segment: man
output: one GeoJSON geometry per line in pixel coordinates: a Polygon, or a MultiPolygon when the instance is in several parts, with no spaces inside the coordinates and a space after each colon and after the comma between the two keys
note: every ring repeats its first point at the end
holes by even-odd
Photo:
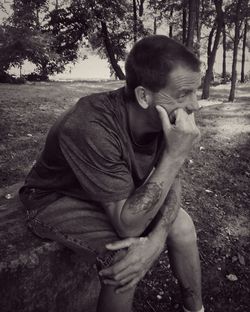
{"type": "Polygon", "coordinates": [[[201,296],[201,276],[195,229],[191,218],[180,206],[180,185],[178,174],[195,140],[200,135],[194,120],[193,112],[198,109],[196,91],[200,83],[200,63],[195,56],[182,45],[164,36],[148,36],[136,43],[126,59],[126,87],[113,91],[84,97],[58,120],[49,132],[43,152],[26,179],[25,185],[20,191],[20,196],[27,209],[29,226],[38,236],[53,239],[78,252],[91,262],[97,260],[102,285],[97,310],[104,312],[109,311],[126,312],[131,311],[133,297],[136,285],[149,269],[160,254],[167,242],[172,270],[179,281],[182,293],[184,311],[204,311],[201,296]]]}

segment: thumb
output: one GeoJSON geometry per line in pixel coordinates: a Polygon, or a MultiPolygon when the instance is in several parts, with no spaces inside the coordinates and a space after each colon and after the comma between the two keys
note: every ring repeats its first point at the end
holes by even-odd
{"type": "Polygon", "coordinates": [[[117,250],[130,247],[136,240],[136,238],[128,238],[123,240],[122,240],[114,242],[114,243],[107,244],[106,247],[109,250],[117,250]]]}
{"type": "Polygon", "coordinates": [[[161,106],[159,105],[157,105],[156,108],[158,112],[162,123],[163,129],[165,131],[169,129],[170,129],[171,125],[168,115],[167,111],[161,106]]]}

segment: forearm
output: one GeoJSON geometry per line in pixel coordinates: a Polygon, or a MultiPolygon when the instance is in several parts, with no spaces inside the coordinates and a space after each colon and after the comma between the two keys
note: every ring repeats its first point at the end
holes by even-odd
{"type": "MultiPolygon", "coordinates": [[[[121,219],[128,230],[128,236],[137,236],[141,234],[146,228],[150,222],[154,219],[157,214],[162,206],[177,175],[182,165],[183,161],[181,160],[173,160],[169,158],[165,155],[160,161],[158,165],[153,173],[145,184],[138,189],[128,198],[123,207],[121,214],[121,219]]],[[[172,198],[175,195],[171,195],[172,198]]]]}
{"type": "Polygon", "coordinates": [[[179,177],[177,177],[174,182],[161,208],[155,218],[155,225],[149,236],[150,237],[159,241],[159,240],[165,243],[168,234],[170,229],[178,214],[180,208],[181,202],[181,185],[179,177]]]}

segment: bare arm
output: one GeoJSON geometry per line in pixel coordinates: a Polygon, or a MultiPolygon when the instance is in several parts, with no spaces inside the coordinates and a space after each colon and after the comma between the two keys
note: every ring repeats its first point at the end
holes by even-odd
{"type": "Polygon", "coordinates": [[[132,237],[139,236],[153,219],[156,216],[169,192],[170,188],[186,157],[192,146],[192,143],[199,133],[194,121],[193,116],[189,115],[181,109],[178,109],[176,115],[176,125],[171,125],[166,112],[163,108],[159,112],[162,121],[164,134],[166,141],[166,149],[163,153],[158,165],[153,173],[145,184],[138,189],[127,199],[119,202],[107,203],[103,204],[106,211],[118,234],[122,237],[132,237]]]}
{"type": "Polygon", "coordinates": [[[165,242],[170,229],[177,216],[180,209],[181,201],[181,184],[180,179],[181,178],[177,177],[174,182],[166,198],[165,199],[163,204],[155,219],[155,225],[153,229],[149,235],[149,237],[151,237],[155,236],[158,242],[160,239],[164,244],[165,242]]]}
{"type": "Polygon", "coordinates": [[[111,250],[116,250],[124,248],[128,248],[126,256],[122,259],[110,267],[102,271],[101,273],[104,278],[106,284],[112,285],[117,287],[117,291],[121,292],[125,291],[134,285],[145,275],[162,251],[165,245],[166,238],[173,222],[175,220],[180,208],[181,194],[181,188],[180,179],[177,177],[171,187],[167,197],[165,199],[163,204],[154,221],[154,225],[153,230],[149,233],[148,237],[140,238],[130,238],[107,245],[107,248],[111,250]]]}
{"type": "Polygon", "coordinates": [[[148,225],[154,218],[163,204],[177,174],[183,162],[182,160],[174,160],[164,155],[159,163],[158,167],[155,170],[146,183],[139,188],[126,200],[115,203],[108,203],[104,206],[111,219],[114,220],[113,224],[121,237],[133,237],[138,236],[145,230],[148,225]]]}

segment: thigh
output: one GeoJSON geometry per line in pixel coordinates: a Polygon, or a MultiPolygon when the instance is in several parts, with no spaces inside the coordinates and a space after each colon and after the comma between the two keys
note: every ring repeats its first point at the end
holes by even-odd
{"type": "Polygon", "coordinates": [[[102,255],[106,254],[106,250],[105,245],[118,239],[117,235],[114,230],[108,218],[103,209],[93,202],[85,202],[78,199],[65,196],[63,196],[42,209],[33,219],[29,220],[29,226],[33,231],[36,234],[43,238],[47,238],[57,241],[79,253],[83,253],[91,259],[95,259],[96,255],[102,255]]]}

